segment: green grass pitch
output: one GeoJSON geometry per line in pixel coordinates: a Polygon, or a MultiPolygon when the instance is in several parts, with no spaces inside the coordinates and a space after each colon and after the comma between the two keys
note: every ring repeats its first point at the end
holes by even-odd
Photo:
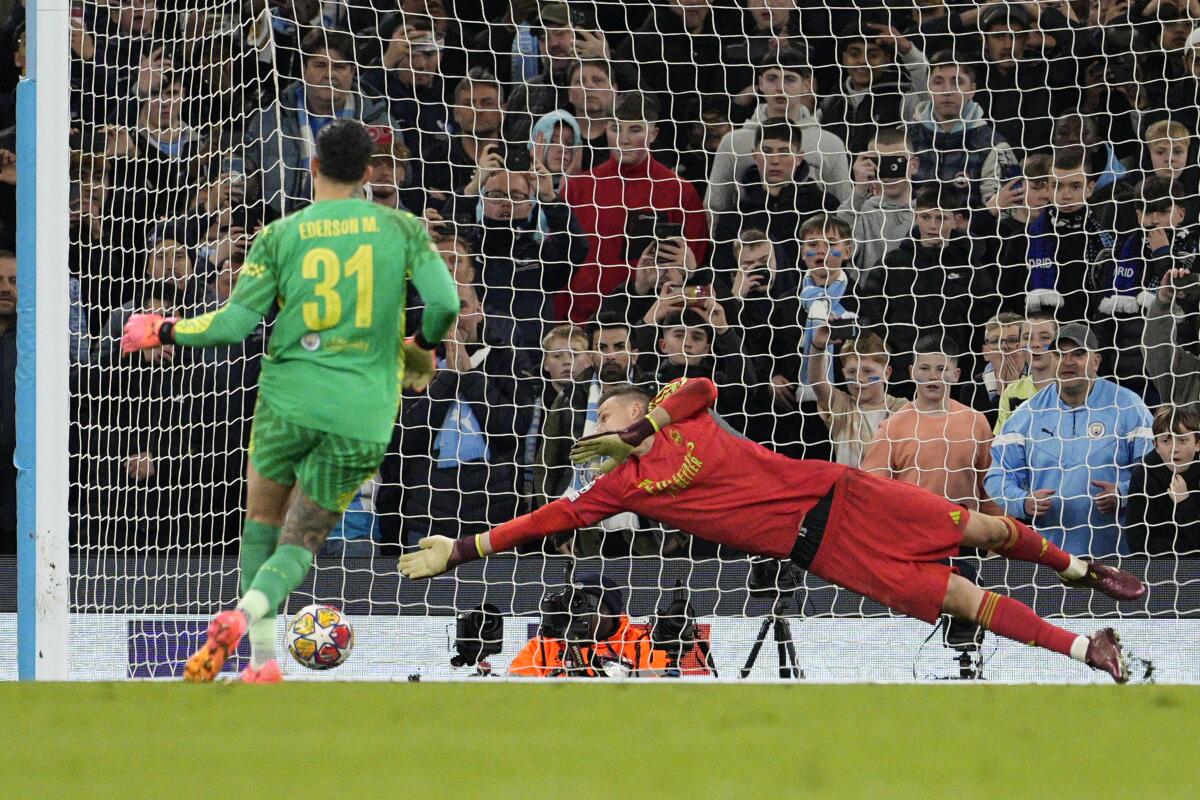
{"type": "Polygon", "coordinates": [[[3,724],[0,795],[10,798],[377,798],[550,798],[554,797],[685,798],[1167,798],[1200,796],[1200,759],[1197,748],[1200,687],[857,686],[486,684],[293,683],[274,687],[148,683],[0,685],[3,724]]]}

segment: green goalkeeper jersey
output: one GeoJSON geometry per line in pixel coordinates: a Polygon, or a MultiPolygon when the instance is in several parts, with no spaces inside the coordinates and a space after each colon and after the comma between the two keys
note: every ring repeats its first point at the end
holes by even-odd
{"type": "Polygon", "coordinates": [[[425,305],[421,331],[426,341],[439,342],[460,309],[456,288],[446,266],[417,217],[360,199],[324,200],[263,228],[246,258],[229,301],[217,312],[175,323],[174,340],[181,345],[203,346],[238,342],[250,333],[275,304],[279,304],[260,378],[260,397],[279,415],[297,425],[365,441],[389,442],[395,422],[404,367],[401,346],[405,333],[405,302],[410,275],[425,305]]]}

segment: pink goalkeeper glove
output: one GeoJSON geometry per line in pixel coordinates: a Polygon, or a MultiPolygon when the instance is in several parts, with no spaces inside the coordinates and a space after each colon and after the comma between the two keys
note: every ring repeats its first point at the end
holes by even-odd
{"type": "Polygon", "coordinates": [[[124,326],[121,342],[121,353],[128,354],[142,350],[161,346],[160,330],[165,323],[176,323],[177,317],[166,318],[158,314],[134,314],[129,317],[124,326]]]}

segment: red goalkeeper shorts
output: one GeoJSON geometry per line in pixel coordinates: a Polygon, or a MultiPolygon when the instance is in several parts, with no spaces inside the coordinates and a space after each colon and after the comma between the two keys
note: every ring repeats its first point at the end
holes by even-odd
{"type": "Polygon", "coordinates": [[[969,511],[920,487],[869,475],[851,469],[836,485],[823,538],[808,570],[817,576],[875,600],[903,614],[932,623],[939,618],[952,569],[947,560],[958,554],[969,511]]]}

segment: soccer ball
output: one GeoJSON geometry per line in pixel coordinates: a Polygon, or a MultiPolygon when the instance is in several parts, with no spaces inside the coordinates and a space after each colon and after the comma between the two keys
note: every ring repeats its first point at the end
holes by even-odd
{"type": "Polygon", "coordinates": [[[292,620],[287,630],[287,647],[294,660],[309,669],[326,670],[339,666],[349,657],[354,643],[354,632],[349,622],[339,610],[330,606],[313,604],[301,609],[292,620]]]}

